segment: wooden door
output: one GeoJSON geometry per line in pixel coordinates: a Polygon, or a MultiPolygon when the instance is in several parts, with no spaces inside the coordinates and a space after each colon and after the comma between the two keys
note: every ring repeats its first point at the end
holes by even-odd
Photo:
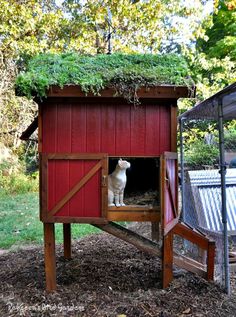
{"type": "Polygon", "coordinates": [[[178,172],[177,153],[169,152],[165,152],[161,158],[161,216],[163,235],[167,235],[170,230],[175,226],[178,221],[179,217],[178,206],[178,172]]]}
{"type": "Polygon", "coordinates": [[[43,222],[57,222],[68,223],[73,222],[96,223],[102,223],[106,222],[107,204],[107,184],[108,162],[106,154],[57,154],[42,154],[40,158],[41,164],[40,190],[41,196],[40,217],[43,222]]]}

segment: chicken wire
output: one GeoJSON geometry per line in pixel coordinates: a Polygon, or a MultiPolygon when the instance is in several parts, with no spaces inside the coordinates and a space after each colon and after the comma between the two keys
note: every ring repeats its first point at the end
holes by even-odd
{"type": "MultiPolygon", "coordinates": [[[[183,165],[184,170],[181,181],[183,193],[182,197],[183,201],[182,206],[182,220],[186,223],[200,231],[206,235],[211,239],[215,241],[216,248],[215,265],[215,274],[214,279],[216,283],[223,287],[225,286],[225,278],[227,279],[225,272],[225,260],[224,247],[225,243],[223,231],[222,216],[222,187],[220,170],[220,166],[206,165],[194,170],[184,164],[183,165]]],[[[227,213],[227,221],[228,219],[227,228],[229,234],[235,234],[236,230],[236,169],[227,169],[226,174],[226,195],[227,199],[226,203],[227,213]]],[[[194,259],[206,265],[206,252],[199,251],[199,248],[195,245],[185,241],[184,246],[185,252],[190,253],[194,259]]],[[[184,144],[182,144],[183,148],[184,150],[184,144]]]]}

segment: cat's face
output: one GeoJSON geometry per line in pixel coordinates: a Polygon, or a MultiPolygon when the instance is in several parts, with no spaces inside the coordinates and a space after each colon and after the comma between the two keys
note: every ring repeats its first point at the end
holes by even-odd
{"type": "Polygon", "coordinates": [[[118,164],[121,169],[125,169],[130,168],[131,164],[128,162],[124,160],[120,159],[119,158],[118,164]]]}

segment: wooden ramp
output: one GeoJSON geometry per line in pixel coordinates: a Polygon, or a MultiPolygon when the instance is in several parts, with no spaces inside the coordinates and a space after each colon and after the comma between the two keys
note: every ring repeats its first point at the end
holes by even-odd
{"type": "Polygon", "coordinates": [[[151,255],[159,257],[161,256],[161,252],[159,248],[158,244],[138,234],[118,224],[113,222],[109,222],[108,224],[100,224],[92,225],[100,229],[121,239],[126,242],[130,243],[136,247],[141,251],[145,252],[151,255]]]}
{"type": "Polygon", "coordinates": [[[167,235],[163,236],[162,247],[160,248],[158,244],[114,222],[110,222],[107,224],[100,224],[92,225],[116,237],[137,247],[140,251],[145,252],[153,256],[160,257],[162,262],[162,284],[163,288],[167,287],[173,278],[173,264],[186,270],[197,274],[208,280],[213,280],[214,276],[214,265],[215,243],[207,238],[204,234],[182,223],[177,223],[167,235]],[[173,235],[177,235],[195,244],[200,248],[207,252],[207,260],[206,265],[183,255],[174,252],[173,247],[173,235]]]}

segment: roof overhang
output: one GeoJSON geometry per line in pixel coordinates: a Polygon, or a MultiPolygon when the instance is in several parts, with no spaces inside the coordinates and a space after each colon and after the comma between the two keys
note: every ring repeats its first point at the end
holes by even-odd
{"type": "Polygon", "coordinates": [[[179,119],[194,120],[200,119],[213,120],[218,120],[218,105],[222,102],[223,112],[223,119],[226,120],[236,119],[236,82],[235,82],[202,102],[196,105],[191,109],[185,112],[179,116],[179,119]]]}
{"type": "MultiPolygon", "coordinates": [[[[137,91],[137,95],[139,98],[150,99],[170,99],[187,98],[191,98],[195,97],[195,87],[180,86],[174,85],[163,85],[165,84],[157,86],[149,87],[140,87],[137,91]]],[[[113,88],[105,88],[98,93],[100,94],[95,95],[91,92],[86,93],[82,91],[79,85],[66,85],[62,88],[54,85],[49,87],[47,94],[47,98],[58,97],[82,97],[84,98],[89,97],[93,97],[97,98],[102,97],[104,98],[119,97],[116,90],[113,88]]]]}

